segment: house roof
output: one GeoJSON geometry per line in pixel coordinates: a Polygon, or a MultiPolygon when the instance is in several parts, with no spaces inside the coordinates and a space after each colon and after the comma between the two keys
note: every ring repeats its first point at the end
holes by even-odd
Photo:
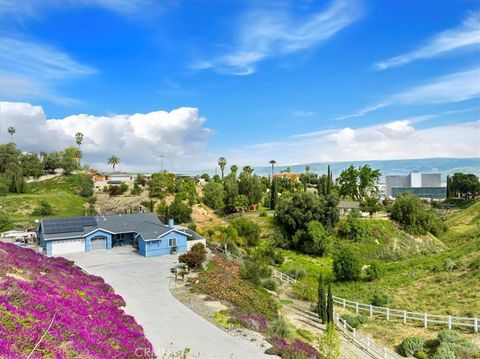
{"type": "Polygon", "coordinates": [[[102,229],[112,233],[141,232],[144,226],[147,234],[147,228],[152,228],[153,225],[164,228],[166,232],[171,229],[162,223],[154,213],[136,213],[134,214],[125,214],[102,216],[93,216],[66,218],[42,219],[40,224],[44,231],[44,239],[60,239],[72,237],[82,237],[89,233],[98,229],[102,229]]]}

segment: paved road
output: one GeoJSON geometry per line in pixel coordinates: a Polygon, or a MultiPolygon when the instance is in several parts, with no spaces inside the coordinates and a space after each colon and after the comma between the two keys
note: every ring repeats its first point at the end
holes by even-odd
{"type": "Polygon", "coordinates": [[[124,247],[113,249],[109,251],[99,251],[84,253],[67,254],[65,257],[76,262],[80,266],[95,275],[103,277],[126,302],[125,312],[134,316],[138,323],[142,325],[148,338],[152,343],[157,354],[162,354],[166,350],[178,350],[189,347],[193,353],[198,353],[201,358],[213,359],[234,358],[240,359],[273,358],[262,353],[253,345],[239,338],[231,336],[187,308],[173,297],[168,289],[170,278],[169,270],[177,261],[175,256],[166,256],[150,258],[144,258],[133,252],[131,248],[124,247]]]}

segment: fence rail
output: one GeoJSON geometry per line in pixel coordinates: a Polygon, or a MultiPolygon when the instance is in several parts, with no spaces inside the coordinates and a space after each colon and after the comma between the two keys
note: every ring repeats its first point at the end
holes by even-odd
{"type": "Polygon", "coordinates": [[[399,359],[403,357],[390,350],[377,344],[372,338],[360,334],[352,327],[338,314],[334,312],[335,323],[340,332],[351,341],[362,348],[365,351],[375,358],[390,359],[390,358],[399,359]]]}
{"type": "MultiPolygon", "coordinates": [[[[413,312],[402,310],[376,306],[372,305],[348,300],[344,298],[333,296],[334,304],[340,305],[344,308],[354,310],[356,314],[366,313],[370,316],[377,315],[384,316],[388,320],[398,318],[402,320],[405,325],[409,321],[414,321],[421,322],[426,329],[430,325],[444,325],[450,329],[454,327],[472,328],[475,333],[478,333],[480,329],[480,319],[476,317],[460,317],[448,315],[441,315],[418,312],[413,312]]],[[[297,280],[278,270],[273,267],[272,276],[290,285],[298,283],[297,280]]],[[[217,247],[217,250],[239,261],[243,259],[230,253],[221,248],[217,247]]]]}

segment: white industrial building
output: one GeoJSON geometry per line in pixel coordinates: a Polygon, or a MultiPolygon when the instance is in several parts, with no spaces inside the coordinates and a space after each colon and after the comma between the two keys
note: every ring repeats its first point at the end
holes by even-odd
{"type": "Polygon", "coordinates": [[[401,194],[407,192],[411,193],[421,198],[434,199],[442,199],[446,197],[446,187],[442,187],[441,178],[441,173],[429,173],[427,174],[413,171],[408,175],[390,175],[386,176],[386,196],[395,198],[401,194]]]}

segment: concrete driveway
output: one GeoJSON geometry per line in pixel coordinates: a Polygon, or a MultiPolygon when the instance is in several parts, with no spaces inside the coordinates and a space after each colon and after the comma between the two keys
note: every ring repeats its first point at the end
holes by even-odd
{"type": "Polygon", "coordinates": [[[168,255],[159,257],[145,258],[136,254],[131,247],[122,247],[106,251],[98,251],[87,253],[66,254],[65,257],[71,260],[92,274],[103,277],[126,302],[125,311],[134,317],[143,327],[147,337],[152,343],[157,354],[161,357],[165,351],[179,350],[185,348],[191,348],[191,353],[199,354],[201,358],[235,358],[240,359],[273,358],[260,352],[254,345],[239,338],[231,336],[206,320],[197,315],[174,298],[169,291],[169,284],[171,277],[169,269],[177,263],[177,257],[168,255]]]}

